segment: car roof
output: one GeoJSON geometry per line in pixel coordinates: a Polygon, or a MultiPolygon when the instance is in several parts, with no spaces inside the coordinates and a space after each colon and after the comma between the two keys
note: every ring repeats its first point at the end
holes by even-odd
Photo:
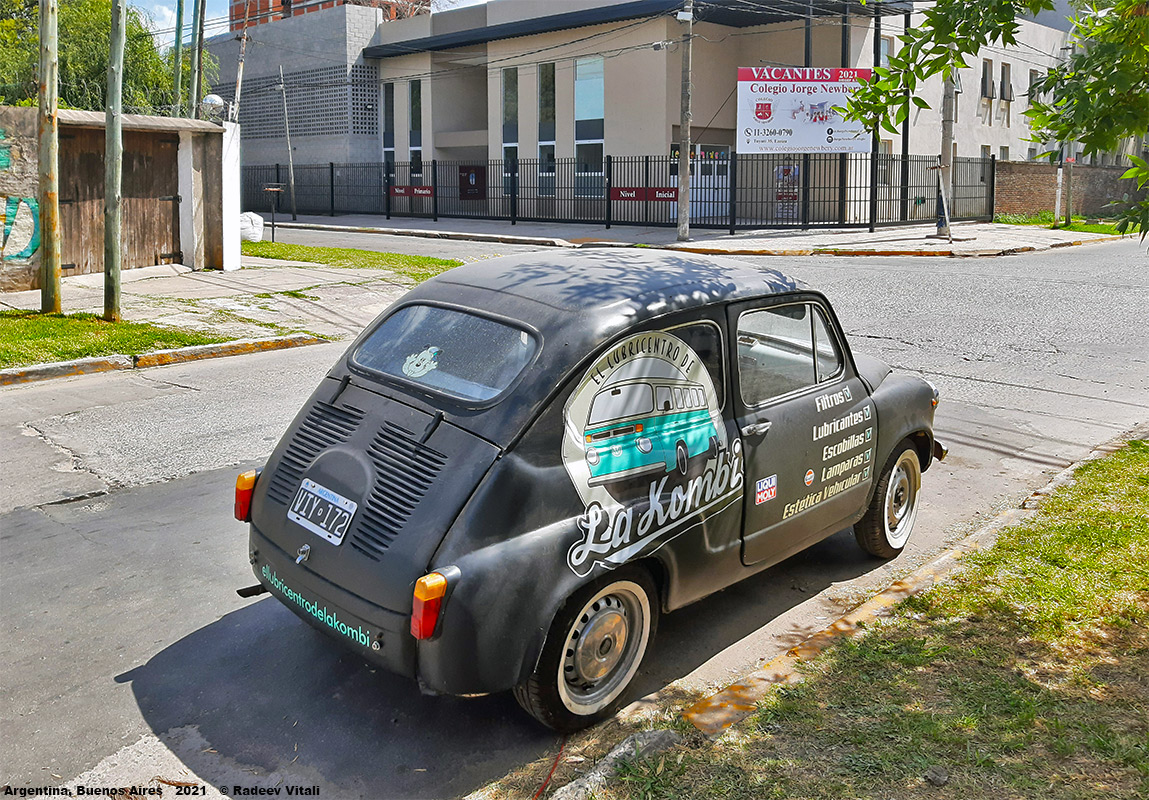
{"type": "MultiPolygon", "coordinates": [[[[666,302],[674,298],[676,310],[739,299],[794,291],[806,287],[795,279],[776,270],[759,268],[738,259],[669,251],[652,251],[629,248],[597,248],[590,249],[538,251],[475,263],[446,272],[423,284],[414,294],[424,295],[422,299],[448,299],[464,287],[501,294],[511,306],[526,306],[514,300],[526,300],[553,310],[549,313],[539,308],[537,312],[540,330],[557,321],[548,317],[572,314],[582,318],[616,314],[619,304],[629,306],[642,317],[661,315],[667,311],[666,302]]],[[[499,314],[497,306],[488,309],[499,314]]]]}

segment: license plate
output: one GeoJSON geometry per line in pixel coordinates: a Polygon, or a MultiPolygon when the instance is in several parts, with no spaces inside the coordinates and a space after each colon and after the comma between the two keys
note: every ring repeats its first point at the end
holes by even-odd
{"type": "Polygon", "coordinates": [[[341,543],[349,527],[357,508],[356,503],[308,479],[304,479],[299,491],[291,505],[287,515],[289,519],[333,544],[337,545],[341,543]]]}

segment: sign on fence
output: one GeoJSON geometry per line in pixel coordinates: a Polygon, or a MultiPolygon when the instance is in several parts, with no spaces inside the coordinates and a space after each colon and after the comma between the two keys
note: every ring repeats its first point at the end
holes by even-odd
{"type": "Polygon", "coordinates": [[[611,199],[618,201],[677,201],[677,188],[673,187],[612,187],[611,192],[611,199]]]}
{"type": "Polygon", "coordinates": [[[433,188],[429,186],[392,186],[390,190],[391,197],[406,197],[410,196],[421,197],[429,197],[433,196],[433,188]]]}
{"type": "Polygon", "coordinates": [[[737,153],[870,153],[871,135],[860,121],[845,121],[835,107],[845,107],[851,94],[859,88],[859,81],[869,81],[871,69],[795,67],[744,67],[738,69],[737,153]]]}
{"type": "Polygon", "coordinates": [[[486,200],[486,166],[459,166],[459,200],[486,200]]]}

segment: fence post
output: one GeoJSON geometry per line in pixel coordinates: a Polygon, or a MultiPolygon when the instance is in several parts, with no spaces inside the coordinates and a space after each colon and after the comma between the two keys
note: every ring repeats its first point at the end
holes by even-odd
{"type": "Polygon", "coordinates": [[[612,221],[612,194],[613,172],[613,160],[611,154],[605,155],[605,190],[606,196],[605,219],[605,228],[610,230],[612,221]]]}
{"type": "Polygon", "coordinates": [[[801,160],[801,176],[800,180],[801,190],[801,227],[804,231],[809,228],[810,212],[810,166],[811,160],[809,154],[803,154],[801,160]]]}
{"type": "Polygon", "coordinates": [[[516,159],[511,159],[511,187],[510,210],[511,224],[515,225],[517,220],[518,180],[518,164],[516,159]]]}
{"type": "Polygon", "coordinates": [[[728,175],[729,207],[729,233],[732,237],[735,233],[737,217],[737,154],[732,150],[729,157],[728,175]]]}
{"type": "Polygon", "coordinates": [[[879,153],[878,134],[876,128],[872,136],[870,156],[869,217],[869,232],[874,232],[877,218],[878,198],[877,175],[879,153]]]}
{"type": "Polygon", "coordinates": [[[335,174],[335,167],[334,162],[329,162],[329,177],[330,199],[330,216],[335,217],[335,190],[334,186],[335,174]]]}
{"type": "Polygon", "coordinates": [[[432,191],[432,217],[434,222],[438,222],[438,203],[437,180],[437,160],[433,158],[431,163],[432,169],[431,183],[432,191]]]}
{"type": "Polygon", "coordinates": [[[996,165],[997,155],[990,154],[990,174],[987,189],[987,210],[990,221],[993,220],[995,212],[996,178],[996,165]]]}
{"type": "Polygon", "coordinates": [[[386,219],[391,220],[391,166],[393,162],[385,160],[383,164],[384,176],[384,202],[386,219]]]}
{"type": "Polygon", "coordinates": [[[644,156],[644,185],[645,189],[644,198],[644,219],[646,223],[650,223],[650,191],[651,187],[650,172],[650,155],[644,156]]]}

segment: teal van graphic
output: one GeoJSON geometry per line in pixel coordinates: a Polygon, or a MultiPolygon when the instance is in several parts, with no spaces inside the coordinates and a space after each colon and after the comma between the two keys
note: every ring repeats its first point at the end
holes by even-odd
{"type": "Polygon", "coordinates": [[[632,361],[629,369],[619,370],[592,397],[584,429],[585,457],[589,470],[589,486],[597,486],[616,481],[677,471],[685,476],[691,460],[699,456],[715,457],[719,447],[718,429],[713,419],[706,387],[689,379],[672,364],[658,358],[643,358],[632,361]]]}
{"type": "Polygon", "coordinates": [[[671,332],[657,331],[633,335],[609,347],[588,369],[564,405],[563,463],[586,510],[576,521],[580,536],[567,553],[568,567],[578,575],[586,575],[597,566],[612,568],[651,551],[696,524],[700,517],[739,507],[743,477],[741,442],[728,437],[711,375],[697,352],[671,332]]]}

